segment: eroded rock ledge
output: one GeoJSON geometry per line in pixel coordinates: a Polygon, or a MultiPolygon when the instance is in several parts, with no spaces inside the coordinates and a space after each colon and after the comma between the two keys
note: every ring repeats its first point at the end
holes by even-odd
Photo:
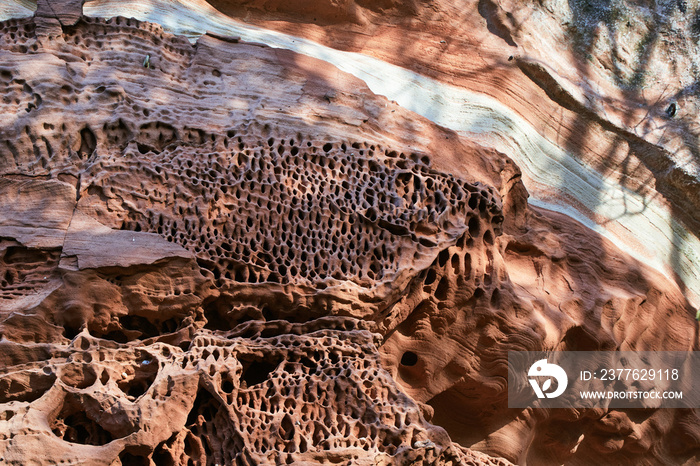
{"type": "Polygon", "coordinates": [[[504,154],[483,147],[370,92],[364,83],[323,61],[230,38],[205,35],[193,45],[155,25],[121,17],[105,20],[83,17],[67,2],[40,3],[37,17],[1,22],[0,75],[5,91],[0,108],[0,224],[0,433],[0,454],[7,463],[174,464],[451,464],[663,463],[692,461],[698,450],[698,417],[692,412],[669,410],[635,413],[597,410],[536,413],[507,410],[505,383],[507,350],[698,349],[697,325],[687,301],[675,285],[570,218],[530,207],[518,167],[504,154]]]}

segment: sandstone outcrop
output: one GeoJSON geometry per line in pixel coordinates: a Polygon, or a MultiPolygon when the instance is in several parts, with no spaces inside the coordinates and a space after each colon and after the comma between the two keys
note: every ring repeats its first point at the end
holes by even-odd
{"type": "MultiPolygon", "coordinates": [[[[35,12],[0,22],[0,200],[0,455],[6,464],[524,464],[691,464],[700,455],[700,420],[692,410],[514,410],[506,408],[507,351],[512,350],[698,350],[698,324],[692,304],[696,266],[691,255],[697,215],[691,211],[694,178],[675,177],[674,172],[645,164],[642,155],[667,156],[668,147],[592,114],[564,84],[551,101],[553,75],[520,53],[478,76],[455,75],[452,84],[467,89],[489,78],[483,90],[521,116],[500,121],[545,121],[533,108],[545,102],[562,115],[538,130],[549,144],[560,135],[571,145],[584,122],[592,142],[576,150],[576,158],[526,161],[535,153],[496,143],[497,135],[444,124],[457,117],[439,115],[445,101],[415,102],[417,113],[372,91],[363,78],[385,68],[362,69],[362,56],[320,49],[304,54],[280,35],[273,47],[237,35],[230,16],[246,16],[260,26],[290,32],[292,19],[323,23],[298,34],[416,70],[442,84],[451,71],[446,57],[429,70],[371,41],[417,32],[399,21],[395,32],[376,24],[394,18],[425,18],[421,2],[327,2],[312,9],[300,3],[223,4],[152,3],[153,23],[125,17],[132,5],[42,0],[35,12]],[[630,150],[631,172],[589,179],[590,197],[619,177],[637,188],[642,200],[666,193],[660,204],[679,214],[659,221],[656,206],[637,223],[612,222],[613,241],[566,215],[573,210],[592,222],[604,222],[611,211],[593,211],[585,201],[537,177],[537,164],[591,164],[616,141],[630,150]],[[628,226],[676,225],[677,262],[687,274],[657,270],[637,258],[653,252],[628,226]],[[562,208],[560,213],[529,204],[530,181],[536,196],[562,208]],[[192,22],[189,38],[171,33],[192,22]],[[348,42],[368,31],[365,46],[348,42]],[[166,11],[181,13],[176,27],[166,11]],[[331,64],[346,58],[348,71],[331,64]]],[[[488,18],[475,33],[515,50],[524,33],[514,31],[519,20],[496,2],[477,2],[472,10],[488,18]]],[[[438,15],[425,34],[446,20],[438,15]]],[[[528,131],[514,126],[508,137],[528,131]]]]}

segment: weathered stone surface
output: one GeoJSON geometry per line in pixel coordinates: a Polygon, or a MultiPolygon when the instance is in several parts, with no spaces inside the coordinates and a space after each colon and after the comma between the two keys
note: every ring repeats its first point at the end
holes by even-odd
{"type": "MultiPolygon", "coordinates": [[[[697,323],[686,290],[566,215],[531,207],[519,164],[485,138],[447,129],[371,91],[364,82],[323,60],[226,36],[226,28],[201,36],[194,44],[155,25],[125,18],[75,18],[79,2],[40,2],[35,17],[1,22],[0,77],[4,87],[0,116],[0,456],[9,464],[494,464],[689,464],[697,459],[700,422],[694,413],[681,410],[598,410],[516,411],[506,408],[507,350],[698,349],[697,323]]],[[[326,26],[370,31],[383,16],[426,19],[421,3],[276,4],[233,6],[229,13],[259,11],[269,16],[251,18],[262,25],[287,30],[287,19],[318,12],[326,26]]],[[[462,84],[473,81],[530,120],[540,118],[532,109],[547,99],[536,82],[542,71],[520,55],[477,77],[455,77],[462,84]],[[502,83],[520,83],[518,98],[502,83]]],[[[480,2],[472,8],[489,19],[473,33],[508,44],[520,41],[513,19],[495,2],[480,2]]],[[[363,51],[403,65],[412,55],[382,52],[369,35],[363,51]]],[[[379,35],[415,37],[409,22],[379,35]]],[[[436,60],[436,81],[445,80],[447,60],[436,60]]],[[[432,35],[445,18],[439,15],[424,29],[432,35]]],[[[231,19],[196,5],[221,24],[231,19]]],[[[565,199],[556,186],[548,186],[553,199],[565,199]]],[[[84,8],[110,8],[109,2],[93,2],[84,8]]],[[[439,121],[442,101],[437,99],[432,117],[439,121]]],[[[332,33],[327,43],[343,45],[332,33]]],[[[682,222],[698,221],[692,212],[682,222]]]]}
{"type": "Polygon", "coordinates": [[[62,245],[76,205],[76,194],[74,186],[55,180],[43,180],[31,178],[17,178],[5,177],[0,180],[0,196],[3,200],[0,210],[0,226],[5,236],[15,238],[27,247],[38,248],[58,248],[62,245]]]}
{"type": "Polygon", "coordinates": [[[62,254],[68,263],[69,259],[76,259],[78,269],[93,269],[103,267],[118,267],[127,268],[131,266],[142,264],[151,264],[167,258],[193,258],[192,254],[183,248],[168,242],[158,235],[132,231],[114,230],[101,224],[96,220],[78,211],[73,215],[62,246],[62,254]]]}
{"type": "Polygon", "coordinates": [[[74,26],[78,21],[82,15],[82,7],[86,0],[37,0],[37,6],[34,17],[35,21],[40,23],[44,21],[58,20],[61,26],[74,26]]]}

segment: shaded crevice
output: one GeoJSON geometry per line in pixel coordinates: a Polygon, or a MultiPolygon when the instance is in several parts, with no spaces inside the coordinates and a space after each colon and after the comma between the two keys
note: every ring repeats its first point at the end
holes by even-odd
{"type": "Polygon", "coordinates": [[[96,148],[97,144],[97,139],[91,128],[87,126],[80,131],[80,136],[81,144],[78,153],[82,158],[87,158],[92,155],[96,148]]]}

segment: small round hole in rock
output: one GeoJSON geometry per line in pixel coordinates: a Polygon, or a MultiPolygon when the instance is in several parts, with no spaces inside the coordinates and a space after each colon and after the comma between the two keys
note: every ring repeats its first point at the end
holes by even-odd
{"type": "Polygon", "coordinates": [[[414,352],[410,351],[406,351],[403,355],[400,362],[402,366],[405,366],[410,367],[416,365],[418,361],[418,357],[414,352]]]}

